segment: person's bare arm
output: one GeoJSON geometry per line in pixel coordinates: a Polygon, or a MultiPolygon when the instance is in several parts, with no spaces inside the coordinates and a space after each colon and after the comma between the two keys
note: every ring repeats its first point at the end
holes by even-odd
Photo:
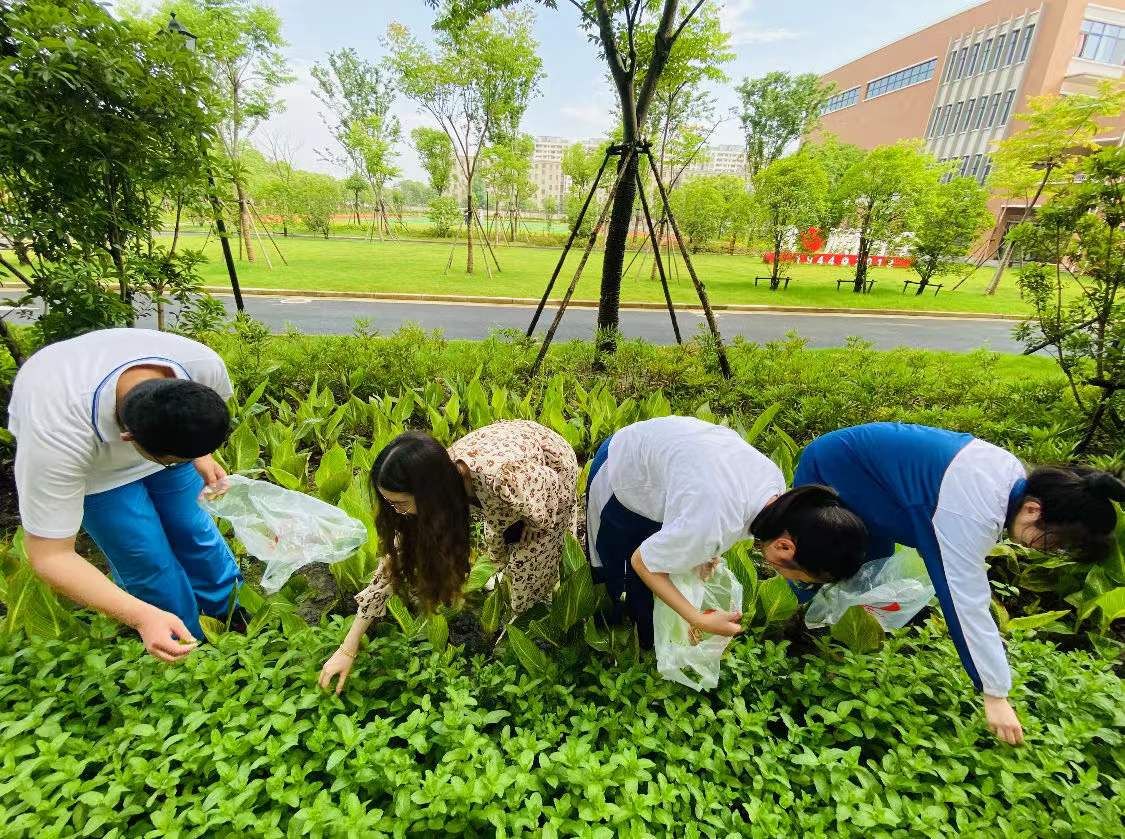
{"type": "Polygon", "coordinates": [[[355,661],[361,639],[376,617],[357,614],[345,638],[337,650],[323,665],[318,681],[319,686],[326,691],[332,689],[332,678],[337,678],[335,690],[336,696],[341,694],[355,661]]]}
{"type": "Polygon", "coordinates": [[[671,581],[667,573],[651,571],[645,564],[639,549],[632,554],[631,564],[638,576],[652,592],[685,620],[689,625],[710,633],[731,636],[739,634],[742,630],[740,622],[742,614],[735,612],[702,612],[687,601],[671,581]]]}
{"type": "Polygon", "coordinates": [[[166,662],[177,661],[196,648],[197,643],[179,617],[142,601],[122,589],[75,551],[75,537],[59,538],[45,538],[26,534],[25,543],[29,561],[35,573],[53,589],[81,605],[86,606],[137,630],[149,653],[166,662]]]}

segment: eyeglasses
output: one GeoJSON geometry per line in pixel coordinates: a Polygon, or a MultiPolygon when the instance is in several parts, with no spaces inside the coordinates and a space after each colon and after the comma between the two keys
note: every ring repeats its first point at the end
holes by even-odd
{"type": "Polygon", "coordinates": [[[394,511],[400,515],[412,515],[413,513],[406,504],[397,503],[383,496],[382,495],[384,501],[391,506],[394,511]]]}

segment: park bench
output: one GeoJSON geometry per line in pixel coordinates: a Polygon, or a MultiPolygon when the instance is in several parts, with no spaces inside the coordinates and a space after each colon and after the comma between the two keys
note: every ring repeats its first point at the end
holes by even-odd
{"type": "MultiPolygon", "coordinates": [[[[837,291],[839,291],[843,283],[854,285],[854,278],[847,278],[836,279],[837,291]]],[[[864,288],[864,293],[869,293],[874,285],[877,281],[876,279],[867,279],[864,288]]]]}
{"type": "MultiPolygon", "coordinates": [[[[783,290],[787,290],[791,278],[787,276],[782,276],[780,275],[776,278],[779,284],[783,283],[783,290]]],[[[759,280],[771,281],[773,276],[755,276],[754,285],[758,285],[759,280]]],[[[772,287],[771,290],[776,290],[776,287],[772,287]]]]}
{"type": "MultiPolygon", "coordinates": [[[[902,293],[905,294],[910,285],[921,285],[920,281],[912,280],[905,280],[902,293]]],[[[933,287],[935,297],[942,288],[944,284],[938,283],[934,283],[930,282],[927,287],[933,287]]]]}

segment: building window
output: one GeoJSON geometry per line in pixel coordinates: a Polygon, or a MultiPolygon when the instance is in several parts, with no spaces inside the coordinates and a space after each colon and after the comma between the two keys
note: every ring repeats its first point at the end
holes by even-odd
{"type": "Polygon", "coordinates": [[[970,76],[974,74],[976,70],[976,65],[979,57],[980,47],[980,43],[979,42],[972,45],[967,60],[966,75],[970,76]]]}
{"type": "Polygon", "coordinates": [[[976,69],[979,72],[983,72],[987,70],[989,65],[989,61],[993,40],[991,37],[984,42],[980,55],[979,63],[976,69]]]}
{"type": "Polygon", "coordinates": [[[974,130],[979,129],[982,125],[984,116],[988,103],[988,96],[981,96],[977,102],[977,108],[970,127],[974,130]]]}
{"type": "Polygon", "coordinates": [[[1022,43],[1020,50],[1019,61],[1022,62],[1026,60],[1029,54],[1031,43],[1036,25],[1030,24],[1024,31],[1022,43]]]}
{"type": "Polygon", "coordinates": [[[867,83],[866,99],[871,99],[881,95],[913,85],[928,81],[933,78],[937,62],[935,58],[892,73],[867,83]]]}
{"type": "Polygon", "coordinates": [[[1125,64],[1125,27],[1091,20],[1084,20],[1081,30],[1078,56],[1084,59],[1110,64],[1120,65],[1125,64]]]}
{"type": "Polygon", "coordinates": [[[995,124],[1000,103],[1001,93],[993,93],[989,100],[988,113],[984,123],[985,127],[990,127],[995,124]]]}
{"type": "Polygon", "coordinates": [[[935,107],[932,112],[927,127],[925,136],[929,138],[934,136],[935,123],[936,123],[940,111],[940,107],[935,107]]]}
{"type": "Polygon", "coordinates": [[[970,176],[975,178],[978,176],[982,155],[977,153],[973,158],[969,173],[970,176]]]}
{"type": "Polygon", "coordinates": [[[950,79],[952,70],[954,66],[957,51],[956,48],[952,48],[947,59],[943,72],[941,82],[944,83],[950,79]]]}
{"type": "Polygon", "coordinates": [[[857,103],[859,95],[859,88],[855,87],[831,97],[821,108],[821,115],[826,114],[852,106],[857,103]]]}
{"type": "Polygon", "coordinates": [[[1001,58],[1003,54],[1006,36],[1005,34],[999,34],[996,39],[993,52],[988,69],[993,69],[999,66],[1001,58]]]}
{"type": "Polygon", "coordinates": [[[970,156],[967,155],[962,157],[961,161],[961,165],[959,171],[959,175],[964,176],[967,174],[968,166],[969,166],[970,156]]]}
{"type": "Polygon", "coordinates": [[[952,106],[951,104],[946,104],[942,110],[942,115],[936,132],[937,136],[942,136],[947,132],[952,106]]]}
{"type": "Polygon", "coordinates": [[[964,102],[959,102],[954,105],[952,118],[947,130],[951,134],[957,133],[964,102]]]}
{"type": "Polygon", "coordinates": [[[1005,125],[1009,119],[1015,94],[1015,89],[1009,91],[1005,94],[1001,111],[1001,116],[999,122],[1000,125],[1005,125]]]}
{"type": "Polygon", "coordinates": [[[1018,45],[1020,29],[1015,29],[1009,34],[1008,43],[1008,49],[1003,65],[1006,66],[1013,63],[1018,45]]]}
{"type": "Polygon", "coordinates": [[[957,64],[952,77],[955,80],[961,78],[963,74],[965,61],[967,53],[967,47],[962,47],[958,54],[957,64]]]}
{"type": "Polygon", "coordinates": [[[980,183],[984,184],[987,180],[992,168],[992,162],[990,157],[984,157],[984,164],[980,173],[979,178],[980,183]]]}
{"type": "Polygon", "coordinates": [[[961,123],[957,131],[964,131],[968,129],[971,122],[976,99],[969,99],[966,103],[961,123]]]}

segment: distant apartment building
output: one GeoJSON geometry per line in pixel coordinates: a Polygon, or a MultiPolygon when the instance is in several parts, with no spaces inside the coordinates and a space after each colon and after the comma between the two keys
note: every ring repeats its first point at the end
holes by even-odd
{"type": "MultiPolygon", "coordinates": [[[[555,197],[561,209],[571,183],[562,170],[562,160],[565,149],[577,142],[581,143],[587,151],[599,149],[606,140],[599,138],[578,140],[552,136],[537,136],[535,142],[531,165],[531,179],[536,189],[533,200],[536,208],[541,207],[543,199],[549,196],[555,197]]],[[[741,145],[717,145],[706,148],[700,155],[700,161],[691,164],[685,170],[684,177],[714,174],[729,174],[744,175],[746,171],[745,152],[741,145]]],[[[464,179],[459,170],[455,174],[454,194],[463,201],[466,194],[464,179]]]]}
{"type": "MultiPolygon", "coordinates": [[[[958,161],[958,172],[984,181],[990,172],[993,144],[1016,129],[1012,115],[1020,112],[1030,97],[1050,93],[1067,94],[1090,91],[1103,79],[1121,79],[1125,73],[1125,0],[1049,0],[1030,6],[1026,0],[988,0],[933,24],[823,75],[822,80],[836,84],[836,92],[823,109],[820,130],[832,133],[844,141],[868,148],[907,138],[924,138],[928,149],[939,159],[958,161]]],[[[1098,143],[1120,146],[1125,132],[1125,114],[1105,122],[1098,143]]],[[[1017,209],[997,200],[992,207],[1002,221],[998,229],[1003,232],[1017,209]]]]}

